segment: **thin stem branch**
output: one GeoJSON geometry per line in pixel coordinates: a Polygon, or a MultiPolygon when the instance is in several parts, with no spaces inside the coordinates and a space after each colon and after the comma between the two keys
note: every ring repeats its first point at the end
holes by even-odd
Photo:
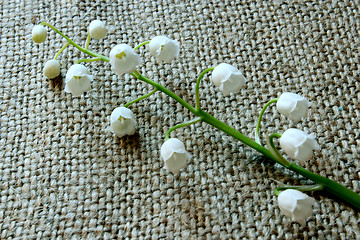
{"type": "Polygon", "coordinates": [[[98,54],[82,47],[77,44],[72,40],[69,38],[56,28],[50,24],[46,22],[43,22],[39,25],[45,25],[49,27],[57,33],[66,39],[69,43],[82,52],[83,52],[89,55],[94,57],[98,57],[102,59],[104,61],[108,62],[111,60],[108,57],[98,54]]]}
{"type": "Polygon", "coordinates": [[[200,108],[200,98],[199,93],[200,83],[202,79],[206,73],[213,70],[214,68],[215,67],[211,67],[207,69],[202,72],[199,76],[196,83],[195,92],[196,108],[198,111],[200,108]]]}
{"type": "Polygon", "coordinates": [[[125,104],[124,107],[127,107],[139,101],[149,97],[154,94],[154,93],[158,91],[158,89],[154,88],[156,89],[154,89],[150,92],[136,99],[131,101],[131,102],[125,104]]]}
{"type": "Polygon", "coordinates": [[[57,52],[54,58],[55,61],[58,57],[70,44],[69,42],[66,42],[62,48],[57,52]]]}
{"type": "Polygon", "coordinates": [[[93,58],[89,59],[80,59],[75,62],[77,64],[83,62],[90,63],[88,62],[102,61],[102,59],[100,58],[93,58]]]}
{"type": "Polygon", "coordinates": [[[273,103],[278,101],[278,98],[276,98],[271,100],[267,103],[266,103],[262,110],[261,110],[258,120],[255,132],[255,141],[259,144],[261,144],[260,141],[259,133],[261,121],[264,113],[267,108],[273,103]]]}
{"type": "Polygon", "coordinates": [[[200,117],[197,118],[183,123],[177,125],[173,127],[168,130],[165,136],[165,139],[168,140],[171,132],[179,128],[188,126],[192,124],[194,124],[200,121],[201,121],[202,118],[200,117]]]}
{"type": "Polygon", "coordinates": [[[295,186],[287,186],[279,187],[274,189],[274,192],[276,196],[279,196],[280,192],[284,190],[290,189],[294,189],[302,192],[315,191],[323,190],[324,188],[325,187],[321,184],[313,184],[315,185],[295,186]]]}
{"type": "Polygon", "coordinates": [[[142,43],[141,43],[134,48],[134,50],[136,50],[142,46],[143,46],[149,43],[151,41],[146,41],[142,43]]]}
{"type": "Polygon", "coordinates": [[[287,160],[280,154],[275,145],[273,142],[274,137],[279,138],[281,137],[281,134],[279,133],[274,133],[269,136],[267,136],[266,141],[267,139],[266,143],[268,148],[275,157],[276,157],[277,161],[277,162],[286,167],[290,166],[290,162],[287,160]]]}
{"type": "Polygon", "coordinates": [[[90,33],[88,33],[85,45],[85,49],[89,49],[89,47],[91,39],[90,33]]]}

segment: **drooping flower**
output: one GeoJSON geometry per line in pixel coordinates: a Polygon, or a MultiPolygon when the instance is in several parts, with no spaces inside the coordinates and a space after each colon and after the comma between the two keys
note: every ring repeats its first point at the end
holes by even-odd
{"type": "Polygon", "coordinates": [[[311,105],[311,104],[308,100],[301,96],[297,94],[288,92],[284,92],[279,98],[276,105],[279,112],[285,116],[292,120],[296,123],[302,118],[306,116],[308,112],[308,110],[311,105]]]}
{"type": "Polygon", "coordinates": [[[54,60],[48,60],[45,64],[43,69],[43,73],[48,79],[52,79],[56,77],[60,74],[60,64],[58,60],[54,60]]]}
{"type": "Polygon", "coordinates": [[[88,30],[91,37],[95,39],[100,39],[104,38],[107,32],[107,30],[105,26],[104,22],[103,22],[99,20],[93,20],[90,24],[88,30]]]}
{"type": "Polygon", "coordinates": [[[140,57],[129,45],[125,44],[119,44],[114,47],[110,52],[110,63],[114,72],[118,74],[127,73],[132,73],[141,62],[141,58],[140,57]]]}
{"type": "Polygon", "coordinates": [[[312,158],[313,154],[313,150],[317,150],[319,148],[318,144],[315,139],[315,136],[312,134],[308,134],[303,131],[297,129],[291,128],[285,131],[280,138],[280,145],[287,155],[288,155],[292,158],[301,161],[306,161],[312,158]]]}
{"type": "Polygon", "coordinates": [[[169,138],[169,139],[165,141],[161,147],[161,158],[165,163],[165,168],[172,172],[173,174],[177,174],[180,170],[181,169],[187,166],[187,161],[191,159],[191,155],[186,151],[185,146],[183,142],[176,138],[169,138]]]}
{"type": "Polygon", "coordinates": [[[41,43],[45,41],[47,37],[47,32],[46,28],[41,25],[36,25],[32,30],[32,37],[33,41],[37,43],[41,43]]]}
{"type": "Polygon", "coordinates": [[[303,225],[305,225],[305,219],[311,216],[313,211],[313,207],[312,207],[315,201],[312,197],[310,197],[302,192],[292,189],[288,189],[281,192],[280,193],[278,197],[278,202],[280,209],[284,214],[286,216],[290,218],[294,221],[298,222],[303,225]]]}
{"type": "Polygon", "coordinates": [[[93,77],[90,73],[86,67],[80,64],[73,64],[68,70],[66,74],[65,87],[65,92],[69,92],[70,93],[74,95],[72,96],[79,96],[85,92],[85,91],[89,91],[91,88],[91,82],[93,78],[93,77]]]}
{"type": "Polygon", "coordinates": [[[131,110],[125,107],[118,107],[113,110],[113,111],[110,117],[110,130],[119,137],[122,137],[126,135],[132,135],[135,133],[136,125],[137,124],[134,116],[131,110]]]}
{"type": "Polygon", "coordinates": [[[150,41],[149,46],[150,52],[153,56],[157,58],[158,61],[170,62],[178,56],[180,50],[178,41],[169,39],[168,37],[164,36],[156,36],[150,41]]]}
{"type": "Polygon", "coordinates": [[[212,72],[212,80],[216,87],[218,87],[223,93],[226,96],[230,95],[230,93],[235,93],[239,92],[241,88],[245,85],[246,79],[240,71],[236,68],[226,63],[222,63],[217,66],[216,66],[212,72]]]}

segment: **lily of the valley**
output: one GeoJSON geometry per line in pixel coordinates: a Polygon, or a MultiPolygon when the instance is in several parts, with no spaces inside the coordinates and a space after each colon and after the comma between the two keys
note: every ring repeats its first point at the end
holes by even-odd
{"type": "Polygon", "coordinates": [[[279,97],[279,98],[276,105],[279,112],[285,116],[292,120],[296,123],[300,121],[300,119],[306,116],[308,112],[308,110],[311,104],[309,101],[300,95],[294,93],[286,92],[279,97]]]}
{"type": "Polygon", "coordinates": [[[71,66],[68,70],[66,74],[65,87],[65,92],[67,92],[73,94],[73,96],[79,96],[83,94],[85,92],[90,90],[91,88],[91,82],[93,78],[93,77],[90,73],[86,67],[80,64],[76,64],[71,66]]]}
{"type": "Polygon", "coordinates": [[[288,189],[281,192],[280,193],[278,197],[278,202],[280,209],[283,213],[286,216],[290,218],[294,221],[298,222],[303,225],[305,225],[305,219],[311,216],[313,211],[313,207],[312,207],[315,201],[312,197],[310,197],[302,192],[292,189],[288,189]]]}
{"type": "Polygon", "coordinates": [[[239,92],[241,88],[245,85],[246,79],[240,71],[236,68],[226,63],[222,63],[217,66],[216,66],[212,72],[212,80],[216,87],[218,87],[223,93],[226,96],[230,95],[230,93],[235,93],[239,92]]]}
{"type": "Polygon", "coordinates": [[[312,158],[313,154],[313,150],[317,150],[319,148],[318,144],[315,139],[315,136],[312,134],[308,134],[298,129],[290,128],[285,131],[280,138],[280,145],[287,155],[288,155],[292,158],[301,161],[306,161],[312,158]]]}
{"type": "Polygon", "coordinates": [[[47,32],[46,28],[40,25],[36,25],[32,30],[32,37],[33,41],[37,43],[41,43],[45,41],[47,37],[47,32]]]}
{"type": "Polygon", "coordinates": [[[165,36],[156,36],[149,42],[149,46],[150,52],[158,61],[170,62],[178,56],[180,48],[179,49],[179,44],[176,40],[172,40],[165,36]]]}
{"type": "Polygon", "coordinates": [[[133,48],[126,44],[119,44],[114,47],[110,52],[110,63],[113,71],[118,74],[127,73],[132,73],[141,62],[141,58],[140,57],[135,51],[133,48]]]}
{"type": "Polygon", "coordinates": [[[135,132],[136,128],[136,124],[137,124],[134,116],[131,110],[125,107],[117,107],[119,108],[115,108],[111,114],[110,119],[110,131],[117,135],[118,137],[122,137],[126,135],[133,135],[135,132]]]}
{"type": "Polygon", "coordinates": [[[95,39],[100,39],[104,38],[107,32],[104,22],[103,22],[99,20],[93,20],[90,24],[88,30],[91,37],[95,39]]]}
{"type": "Polygon", "coordinates": [[[187,165],[187,161],[190,160],[191,156],[186,150],[183,142],[176,138],[169,138],[169,139],[165,141],[161,147],[160,154],[161,154],[161,158],[164,162],[165,164],[165,168],[172,172],[173,174],[177,174],[180,170],[181,169],[186,167],[187,165]]]}
{"type": "Polygon", "coordinates": [[[60,64],[58,60],[48,60],[45,64],[43,69],[43,73],[48,79],[52,79],[56,77],[60,74],[60,64]]]}

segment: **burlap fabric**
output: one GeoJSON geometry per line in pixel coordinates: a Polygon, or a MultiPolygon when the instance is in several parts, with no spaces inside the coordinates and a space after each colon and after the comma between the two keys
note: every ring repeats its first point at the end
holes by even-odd
{"type": "MultiPolygon", "coordinates": [[[[254,138],[254,129],[259,111],[266,102],[286,91],[298,93],[308,98],[313,104],[308,118],[295,125],[279,115],[273,106],[265,115],[262,127],[262,139],[266,132],[282,132],[291,126],[315,133],[321,148],[311,160],[301,165],[312,171],[337,181],[359,193],[360,102],[359,69],[360,22],[359,1],[120,1],[25,1],[5,0],[0,3],[1,45],[0,68],[1,119],[0,162],[0,217],[1,239],[254,239],[360,239],[359,212],[347,204],[321,193],[311,194],[316,199],[313,216],[309,218],[305,227],[293,222],[280,212],[273,189],[281,184],[308,184],[307,180],[266,161],[250,148],[208,125],[199,123],[176,131],[171,134],[184,142],[192,157],[187,168],[174,175],[163,168],[163,163],[159,157],[159,150],[167,130],[174,125],[194,117],[178,103],[160,92],[130,107],[138,121],[137,134],[119,139],[108,131],[108,119],[113,109],[152,90],[149,86],[126,75],[114,75],[108,63],[98,62],[85,64],[94,76],[92,90],[81,97],[73,97],[64,91],[63,79],[47,80],[42,74],[43,65],[62,47],[64,40],[50,30],[46,43],[36,44],[31,41],[31,27],[43,21],[53,24],[78,43],[85,44],[87,25],[94,19],[104,20],[108,28],[108,36],[102,40],[91,40],[90,49],[108,55],[112,47],[119,43],[127,43],[133,46],[157,35],[166,35],[179,41],[181,45],[180,57],[170,64],[157,63],[144,47],[140,51],[144,63],[138,68],[143,74],[164,85],[193,105],[196,78],[201,71],[222,62],[230,63],[240,69],[248,79],[247,86],[240,93],[225,97],[212,85],[207,74],[201,85],[201,102],[203,109],[249,136],[254,138]]],[[[70,66],[85,55],[70,46],[60,56],[63,77],[70,66]]]]}

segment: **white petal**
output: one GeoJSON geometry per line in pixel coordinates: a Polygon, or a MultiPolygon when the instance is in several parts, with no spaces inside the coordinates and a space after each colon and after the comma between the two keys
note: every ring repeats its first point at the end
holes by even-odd
{"type": "Polygon", "coordinates": [[[132,73],[141,62],[141,58],[140,57],[129,45],[125,44],[119,44],[114,47],[110,52],[110,63],[113,71],[118,74],[127,73],[132,73]],[[116,56],[120,54],[122,57],[120,58],[116,56]]]}
{"type": "Polygon", "coordinates": [[[46,28],[41,25],[36,25],[32,30],[32,37],[33,41],[37,43],[41,43],[45,41],[47,37],[47,32],[46,28]]]}
{"type": "Polygon", "coordinates": [[[132,135],[135,133],[136,129],[136,121],[133,114],[130,109],[123,107],[119,107],[114,109],[110,117],[110,130],[114,133],[119,137],[122,137],[126,135],[132,135]]]}
{"type": "Polygon", "coordinates": [[[281,210],[284,214],[286,216],[292,218],[293,221],[296,221],[302,224],[305,224],[305,219],[310,216],[312,215],[312,206],[315,200],[307,195],[297,190],[293,189],[288,189],[286,190],[281,192],[278,197],[278,203],[281,210]]]}
{"type": "Polygon", "coordinates": [[[186,167],[187,166],[188,154],[186,153],[180,153],[174,152],[169,159],[165,161],[165,168],[172,172],[173,174],[177,174],[181,169],[186,167]]]}
{"type": "Polygon", "coordinates": [[[162,61],[169,62],[176,58],[179,53],[180,47],[179,49],[179,44],[176,40],[172,40],[165,36],[157,36],[152,39],[149,44],[150,53],[157,58],[158,61],[162,61]]]}
{"type": "Polygon", "coordinates": [[[284,132],[280,138],[280,145],[283,150],[292,158],[296,159],[300,161],[306,161],[310,159],[313,155],[313,150],[314,150],[318,149],[318,145],[314,138],[313,134],[309,135],[301,130],[290,128],[284,132]]]}
{"type": "Polygon", "coordinates": [[[165,160],[169,159],[174,152],[181,153],[186,153],[186,151],[185,146],[183,142],[176,138],[170,138],[166,141],[165,141],[161,147],[160,153],[161,151],[161,157],[165,160]]]}
{"type": "Polygon", "coordinates": [[[297,123],[302,118],[306,116],[307,115],[309,106],[311,105],[310,102],[303,97],[297,94],[293,93],[285,92],[279,98],[277,102],[277,108],[280,113],[294,121],[294,123],[297,123]]]}
{"type": "Polygon", "coordinates": [[[219,87],[223,94],[227,96],[231,93],[235,93],[240,91],[241,88],[245,85],[246,79],[240,71],[234,67],[230,65],[225,63],[222,63],[217,66],[214,69],[212,73],[212,78],[211,78],[213,82],[216,87],[219,87]]]}
{"type": "Polygon", "coordinates": [[[60,74],[60,64],[58,60],[50,60],[46,62],[43,69],[43,73],[47,78],[52,79],[56,77],[60,74]]]}
{"type": "Polygon", "coordinates": [[[89,33],[92,38],[96,39],[100,39],[104,38],[107,32],[104,22],[103,22],[99,20],[95,20],[91,22],[89,26],[89,33]]]}

